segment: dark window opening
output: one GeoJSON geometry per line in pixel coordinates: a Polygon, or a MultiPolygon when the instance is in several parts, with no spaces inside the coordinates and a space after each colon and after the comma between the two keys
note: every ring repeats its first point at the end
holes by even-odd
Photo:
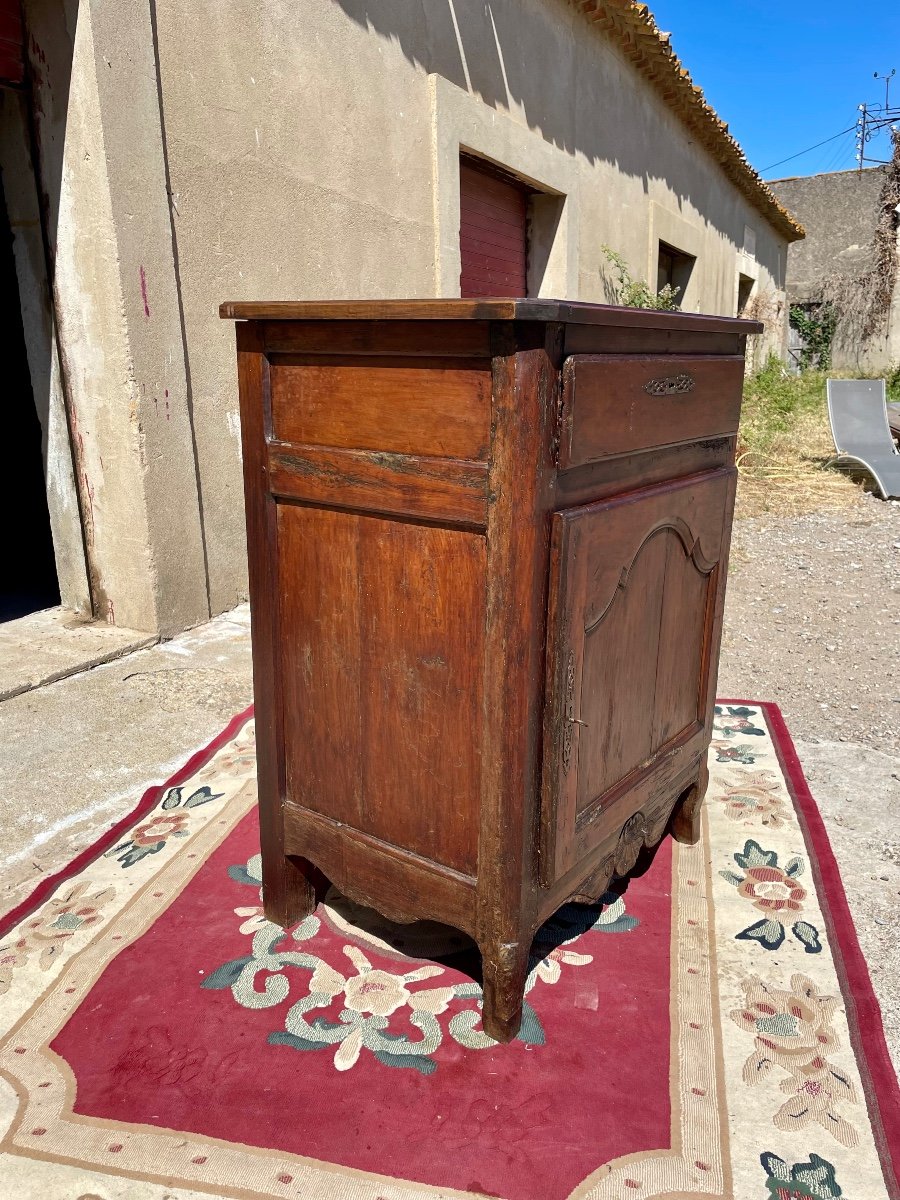
{"type": "Polygon", "coordinates": [[[33,397],[23,326],[20,297],[13,250],[13,239],[4,194],[0,184],[0,327],[5,329],[3,422],[4,432],[0,479],[0,510],[6,515],[5,526],[4,569],[0,578],[0,621],[10,620],[59,604],[60,600],[46,492],[42,447],[42,432],[33,397]]]}
{"type": "Polygon", "coordinates": [[[665,243],[660,240],[658,255],[657,294],[661,292],[667,285],[677,290],[678,302],[683,302],[686,289],[690,279],[696,260],[693,256],[688,255],[665,243]]]}
{"type": "Polygon", "coordinates": [[[486,163],[464,156],[460,159],[460,246],[461,262],[460,293],[462,297],[524,297],[528,295],[528,220],[531,191],[526,185],[486,163]]]}
{"type": "Polygon", "coordinates": [[[750,301],[755,280],[741,273],[738,282],[737,315],[740,316],[744,313],[750,301]]]}

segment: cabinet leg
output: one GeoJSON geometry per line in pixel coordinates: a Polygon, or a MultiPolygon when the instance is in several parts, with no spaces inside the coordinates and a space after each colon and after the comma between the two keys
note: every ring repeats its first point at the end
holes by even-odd
{"type": "Polygon", "coordinates": [[[693,846],[699,842],[701,834],[701,812],[703,799],[707,790],[709,774],[708,767],[704,762],[699,775],[697,782],[686,790],[677,802],[671,818],[671,832],[676,841],[693,846]]]}
{"type": "Polygon", "coordinates": [[[283,928],[291,927],[312,913],[316,906],[316,896],[313,881],[313,867],[307,860],[300,857],[277,855],[274,860],[263,857],[263,905],[266,918],[283,928]]]}
{"type": "Polygon", "coordinates": [[[482,1022],[485,1032],[498,1042],[507,1043],[518,1034],[521,1023],[524,991],[530,948],[530,940],[482,947],[483,985],[483,1005],[482,1022]]]}

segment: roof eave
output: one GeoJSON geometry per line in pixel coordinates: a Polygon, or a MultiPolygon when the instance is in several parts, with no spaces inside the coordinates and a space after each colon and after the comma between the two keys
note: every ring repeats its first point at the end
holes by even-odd
{"type": "Polygon", "coordinates": [[[569,0],[586,19],[609,35],[636,69],[642,74],[695,135],[749,202],[791,243],[805,237],[805,229],[780,202],[750,163],[741,147],[691,78],[670,45],[670,35],[659,30],[647,5],[630,0],[569,0]]]}

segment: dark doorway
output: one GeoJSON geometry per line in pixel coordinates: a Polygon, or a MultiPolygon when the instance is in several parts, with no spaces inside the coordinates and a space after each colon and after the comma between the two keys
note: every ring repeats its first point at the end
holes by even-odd
{"type": "Polygon", "coordinates": [[[504,175],[497,169],[468,158],[460,158],[460,241],[461,263],[460,293],[462,297],[525,297],[527,293],[528,239],[527,226],[530,189],[518,181],[504,175]]]}
{"type": "Polygon", "coordinates": [[[47,502],[42,449],[42,432],[34,402],[27,358],[11,230],[5,197],[0,181],[0,322],[5,348],[0,403],[3,436],[0,440],[0,511],[4,516],[3,561],[0,571],[0,621],[6,621],[59,604],[60,598],[47,502]]]}

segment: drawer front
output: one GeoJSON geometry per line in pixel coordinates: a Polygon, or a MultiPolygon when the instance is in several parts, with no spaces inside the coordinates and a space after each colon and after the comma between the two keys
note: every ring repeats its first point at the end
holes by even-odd
{"type": "Polygon", "coordinates": [[[743,356],[706,356],[573,355],[564,363],[559,465],[562,470],[637,451],[736,432],[739,418],[744,370],[743,356]]]}

